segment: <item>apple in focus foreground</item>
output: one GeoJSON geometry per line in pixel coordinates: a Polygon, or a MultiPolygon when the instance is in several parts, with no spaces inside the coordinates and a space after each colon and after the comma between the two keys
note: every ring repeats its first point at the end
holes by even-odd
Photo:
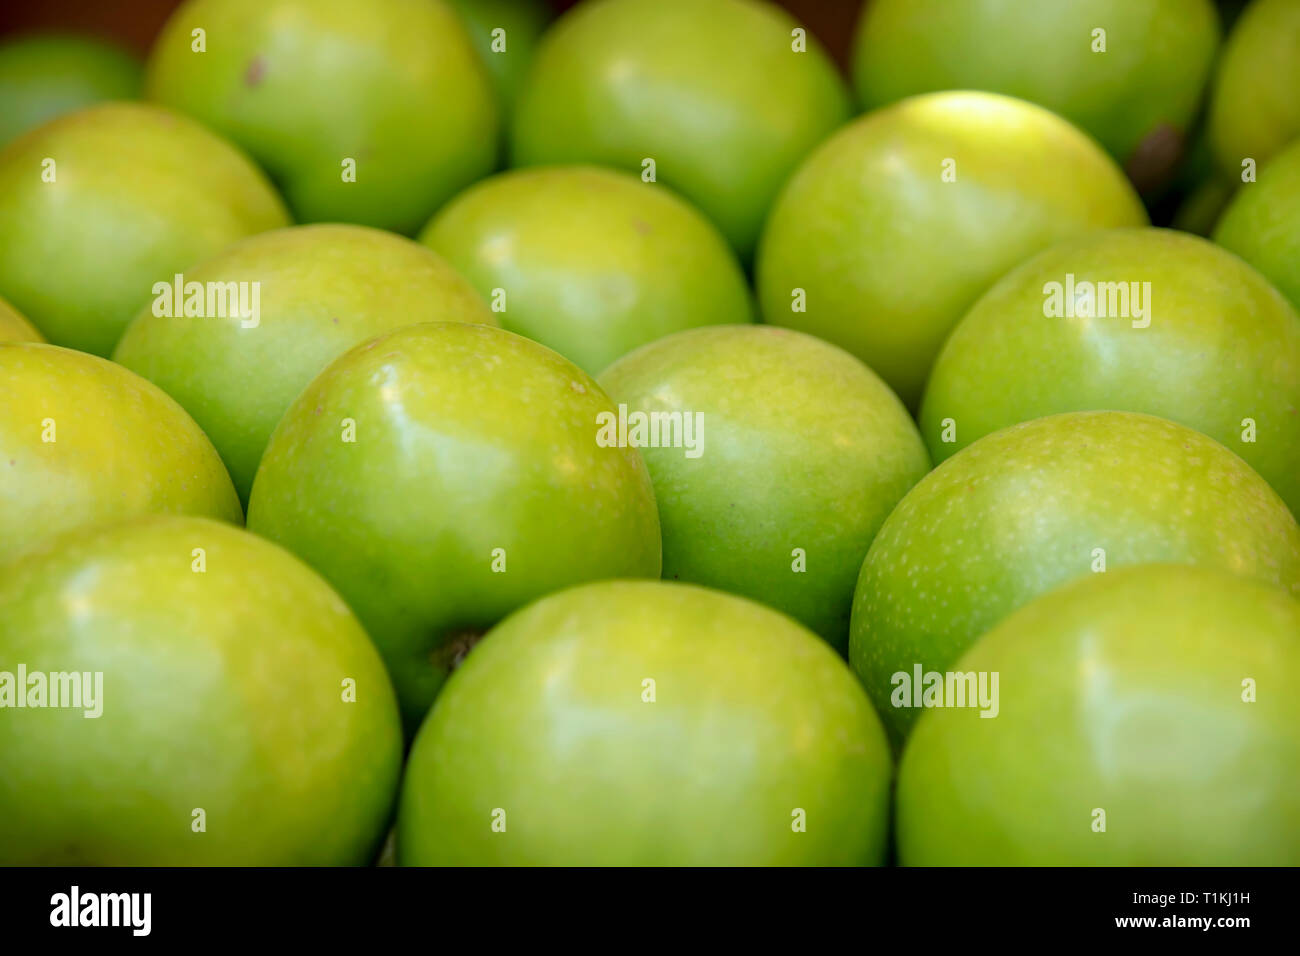
{"type": "Polygon", "coordinates": [[[747,600],[697,587],[663,582],[601,582],[551,595],[514,614],[490,633],[448,682],[413,744],[403,786],[397,833],[398,863],[408,865],[856,865],[885,862],[891,760],[878,718],[842,660],[821,640],[785,616],[747,600]]]}

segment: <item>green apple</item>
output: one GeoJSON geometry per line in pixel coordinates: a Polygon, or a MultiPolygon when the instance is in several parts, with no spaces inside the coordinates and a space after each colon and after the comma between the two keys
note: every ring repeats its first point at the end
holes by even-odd
{"type": "Polygon", "coordinates": [[[0,472],[4,494],[0,498],[0,563],[57,534],[74,528],[148,514],[191,514],[241,523],[240,503],[226,471],[207,437],[179,405],[154,385],[118,365],[87,354],[43,344],[0,344],[0,472]]]}
{"type": "Polygon", "coordinates": [[[754,603],[706,589],[662,582],[605,582],[577,587],[534,603],[496,627],[454,675],[422,727],[410,753],[397,821],[398,862],[403,865],[858,865],[885,862],[891,760],[878,717],[840,659],[826,645],[789,618],[754,603]]]}
{"type": "Polygon", "coordinates": [[[429,321],[495,322],[491,312],[467,281],[431,251],[408,239],[365,227],[342,225],[300,226],[261,234],[232,245],[183,274],[186,283],[248,283],[246,304],[257,304],[256,314],[225,308],[225,316],[171,316],[147,306],[128,328],[112,357],[160,386],[189,411],[210,437],[228,467],[242,499],[246,502],[261,455],[278,421],[297,395],[329,362],[353,346],[400,326],[429,321]]]}
{"type": "Polygon", "coordinates": [[[805,161],[786,186],[767,221],[757,261],[757,286],[762,314],[766,322],[809,332],[844,347],[870,365],[910,406],[916,407],[930,366],[947,334],[970,305],[1001,275],[1025,258],[1059,240],[1102,228],[1147,225],[1147,216],[1136,193],[1113,161],[1087,136],[1054,114],[1026,102],[987,93],[951,92],[916,96],[862,117],[833,136],[805,161]]]}
{"type": "Polygon", "coordinates": [[[1246,159],[1260,166],[1300,136],[1300,5],[1293,0],[1254,0],[1243,12],[1226,41],[1211,89],[1208,120],[1212,149],[1221,168],[1235,177],[1241,176],[1246,159]]]}
{"type": "Polygon", "coordinates": [[[146,95],[190,114],[247,149],[279,185],[299,222],[348,221],[412,234],[451,195],[492,170],[496,162],[499,130],[498,110],[488,77],[456,12],[439,0],[186,0],[166,23],[147,62],[146,95]],[[195,30],[204,31],[205,51],[196,52],[195,30]]]}
{"type": "Polygon", "coordinates": [[[482,633],[515,608],[561,587],[602,578],[660,576],[660,535],[651,480],[636,448],[598,444],[599,419],[616,410],[593,380],[558,354],[510,332],[474,323],[432,323],[405,327],[357,347],[336,360],[307,387],[282,418],[262,459],[248,507],[249,528],[288,547],[323,574],[352,606],[385,657],[410,731],[415,729],[451,669],[482,633]]]}
{"type": "Polygon", "coordinates": [[[461,17],[476,53],[487,71],[502,109],[503,119],[509,119],[539,39],[551,18],[551,8],[541,0],[449,0],[450,4],[461,17]]]}
{"type": "Polygon", "coordinates": [[[1279,585],[1300,596],[1300,528],[1282,500],[1247,464],[1215,441],[1189,428],[1146,414],[1106,411],[1059,414],[1015,425],[982,438],[935,469],[904,497],[877,534],[862,566],[852,610],[850,660],[875,703],[895,745],[905,737],[917,717],[916,710],[893,702],[899,674],[944,670],[996,622],[1039,595],[1071,579],[1138,563],[1165,562],[1213,566],[1279,585]]]}
{"type": "Polygon", "coordinates": [[[20,36],[0,44],[0,146],[24,132],[68,112],[103,101],[133,99],[138,95],[141,83],[142,65],[133,55],[115,45],[94,37],[63,33],[20,36]]]}
{"type": "Polygon", "coordinates": [[[598,380],[614,401],[627,408],[626,420],[665,423],[644,436],[658,445],[641,449],[654,483],[663,533],[663,577],[704,584],[762,601],[798,619],[844,653],[855,581],[871,540],[897,502],[929,469],[929,460],[917,428],[899,400],[872,371],[848,353],[811,336],[767,326],[729,326],[680,332],[633,352],[609,368],[598,380]]]}
{"type": "Polygon", "coordinates": [[[744,273],[726,242],[707,219],[663,187],[643,183],[631,175],[593,167],[552,167],[507,172],[472,187],[437,214],[419,238],[453,264],[497,310],[503,327],[551,347],[594,376],[630,350],[673,332],[700,326],[752,321],[754,311],[744,273]]]}
{"type": "Polygon", "coordinates": [[[1300,314],[1254,269],[1207,241],[1180,232],[1148,229],[1104,231],[1068,240],[1026,261],[996,283],[970,310],[949,336],[931,372],[919,420],[932,457],[939,462],[989,433],[1015,423],[1059,412],[1107,409],[1146,412],[1176,421],[1205,433],[1241,456],[1300,514],[1300,314]]]}
{"type": "Polygon", "coordinates": [[[1219,40],[1218,16],[1211,0],[1079,0],[1047,4],[1037,0],[875,0],[867,5],[857,27],[853,55],[853,80],[859,101],[867,110],[919,93],[956,89],[984,90],[1019,97],[1049,108],[1095,136],[1118,161],[1127,165],[1141,186],[1155,185],[1168,176],[1179,157],[1209,76],[1219,40]]]}
{"type": "Polygon", "coordinates": [[[242,530],[205,519],[171,516],[136,519],[67,538],[8,567],[0,579],[0,700],[8,708],[0,722],[0,863],[8,865],[355,865],[368,863],[378,849],[391,815],[401,767],[402,737],[395,698],[378,655],[348,607],[320,578],[288,553],[242,530]]]}
{"type": "Polygon", "coordinates": [[[767,211],[779,188],[803,157],[850,115],[849,95],[832,61],[795,20],[775,5],[747,0],[603,0],[581,4],[563,16],[543,38],[517,103],[513,127],[514,165],[590,162],[654,176],[683,194],[714,221],[743,259],[749,260],[767,211]]]}
{"type": "Polygon", "coordinates": [[[935,698],[948,706],[926,708],[902,756],[897,795],[898,860],[905,865],[1294,866],[1300,864],[1300,698],[1292,691],[1300,680],[1300,604],[1281,589],[1208,568],[1153,564],[1090,576],[1037,599],[990,631],[954,666],[962,675],[998,675],[996,716],[953,705],[955,699],[935,698]]]}
{"type": "Polygon", "coordinates": [[[43,336],[18,312],[9,305],[4,299],[0,298],[0,343],[13,342],[45,342],[43,336]]]}
{"type": "Polygon", "coordinates": [[[110,354],[129,319],[150,300],[152,286],[243,237],[288,224],[285,208],[263,175],[241,152],[187,117],[147,104],[109,103],[68,114],[16,140],[0,153],[0,293],[31,320],[52,343],[103,355],[110,354]]]}
{"type": "Polygon", "coordinates": [[[1213,233],[1215,241],[1243,258],[1266,276],[1296,307],[1300,309],[1300,138],[1295,143],[1268,161],[1260,170],[1257,182],[1243,184],[1213,233]]]}

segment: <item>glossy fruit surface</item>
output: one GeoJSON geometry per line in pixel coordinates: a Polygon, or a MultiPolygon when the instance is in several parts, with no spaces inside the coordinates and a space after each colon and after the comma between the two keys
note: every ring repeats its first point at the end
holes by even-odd
{"type": "Polygon", "coordinates": [[[508,618],[479,645],[453,677],[416,738],[404,783],[398,825],[398,860],[404,865],[798,865],[875,865],[884,861],[891,763],[879,721],[845,665],[824,643],[783,615],[742,599],[697,587],[661,582],[603,582],[552,595],[508,618]]]}
{"type": "Polygon", "coordinates": [[[810,35],[802,52],[795,51],[797,23],[776,5],[745,0],[600,0],[580,5],[561,18],[543,38],[518,101],[513,130],[514,165],[590,162],[644,175],[646,158],[654,161],[656,178],[681,193],[715,222],[743,259],[749,260],[767,210],[784,180],[811,149],[849,116],[849,97],[833,63],[810,35]]]}
{"type": "Polygon", "coordinates": [[[240,523],[243,515],[231,480],[208,439],[185,411],[153,384],[113,363],[79,352],[42,344],[0,344],[0,508],[0,563],[64,531],[146,514],[191,514],[240,523]]]}
{"type": "Polygon", "coordinates": [[[1091,576],[1035,600],[981,638],[956,667],[961,673],[999,673],[998,716],[982,720],[976,711],[951,707],[926,709],[902,757],[897,796],[899,862],[905,865],[1111,865],[1115,866],[1296,865],[1300,862],[1300,698],[1287,690],[1300,680],[1300,603],[1280,589],[1221,571],[1187,566],[1144,565],[1091,576]]]}
{"type": "Polygon", "coordinates": [[[351,612],[319,577],[283,550],[230,525],[196,518],[151,517],[72,536],[9,567],[0,578],[0,661],[13,677],[20,662],[28,673],[27,702],[33,701],[32,674],[71,674],[83,693],[94,688],[94,706],[55,706],[55,683],[50,681],[43,708],[7,709],[0,725],[0,863],[24,865],[353,865],[369,863],[386,831],[400,772],[402,741],[396,701],[378,656],[351,612]]]}
{"type": "Polygon", "coordinates": [[[499,116],[489,79],[456,12],[439,0],[188,0],[169,19],[151,52],[145,84],[148,97],[190,114],[242,146],[273,176],[300,222],[351,222],[411,234],[451,195],[492,169],[497,157],[499,116]],[[193,52],[194,29],[207,30],[207,52],[193,52]]]}
{"type": "Polygon", "coordinates": [[[246,500],[262,453],[277,423],[297,395],[329,362],[353,346],[400,326],[430,321],[495,322],[491,313],[469,284],[438,256],[408,239],[373,229],[342,224],[297,227],[260,234],[228,247],[185,273],[187,283],[248,283],[249,300],[256,282],[258,315],[247,318],[228,308],[226,316],[158,316],[147,306],[132,323],[114,353],[114,360],[155,382],[186,408],[206,431],[229,468],[242,499],[246,500]]]}
{"type": "Polygon", "coordinates": [[[1267,162],[1260,171],[1257,182],[1243,184],[1216,227],[1213,240],[1240,256],[1261,272],[1300,310],[1300,138],[1294,144],[1267,162]]]}
{"type": "Polygon", "coordinates": [[[265,453],[249,502],[249,528],[288,547],[322,573],[353,607],[388,663],[409,729],[415,729],[451,668],[477,637],[514,609],[557,588],[599,578],[659,576],[661,566],[660,533],[650,478],[636,449],[597,445],[598,415],[614,407],[592,379],[555,353],[512,333],[482,325],[439,323],[405,327],[361,345],[336,360],[307,387],[283,418],[265,453]]]}
{"type": "Polygon", "coordinates": [[[288,224],[285,208],[265,178],[243,153],[192,120],[159,107],[134,103],[109,103],[68,114],[16,140],[0,152],[0,292],[54,344],[108,356],[133,315],[152,300],[152,288],[240,238],[288,224]]]}
{"type": "Polygon", "coordinates": [[[593,376],[631,349],[685,328],[752,321],[754,311],[743,271],[723,238],[709,221],[663,186],[643,183],[633,176],[595,167],[552,167],[511,171],[478,184],[448,204],[419,237],[465,275],[486,300],[501,302],[498,317],[504,327],[553,348],[593,376]]]}
{"type": "Polygon", "coordinates": [[[1054,242],[1101,228],[1147,225],[1146,212],[1121,171],[1088,137],[1058,117],[1032,104],[992,94],[953,92],[914,97],[861,118],[835,134],[804,163],[786,185],[767,222],[757,262],[757,288],[764,321],[811,333],[841,346],[868,363],[912,408],[918,403],[929,368],[947,334],[973,302],[1010,267],[1054,242]]]}
{"type": "Polygon", "coordinates": [[[606,371],[599,381],[615,402],[627,405],[629,415],[677,415],[691,430],[694,447],[642,447],[654,483],[664,540],[664,577],[706,585],[762,601],[794,617],[844,652],[854,585],[870,541],[898,500],[929,471],[929,460],[915,425],[895,395],[863,363],[828,343],[781,328],[738,326],[695,330],[664,338],[625,357],[606,371]]]}
{"type": "Polygon", "coordinates": [[[1175,231],[1150,229],[1100,232],[1063,242],[1019,265],[982,296],[951,333],[931,372],[919,420],[932,456],[939,462],[985,435],[1012,424],[1060,412],[1107,409],[1144,412],[1176,421],[1209,435],[1245,459],[1300,514],[1300,314],[1254,269],[1207,241],[1175,231]],[[1072,289],[1074,304],[1064,302],[1072,289]]]}
{"type": "Polygon", "coordinates": [[[1078,412],[1037,419],[986,436],[935,469],[901,501],[876,537],[863,564],[854,599],[849,656],[897,745],[917,718],[916,710],[890,704],[896,674],[946,670],[990,627],[1032,599],[1069,580],[1138,563],[1169,562],[1217,567],[1283,587],[1300,597],[1300,528],[1282,500],[1240,458],[1198,432],[1153,416],[1124,412],[1078,412]]]}

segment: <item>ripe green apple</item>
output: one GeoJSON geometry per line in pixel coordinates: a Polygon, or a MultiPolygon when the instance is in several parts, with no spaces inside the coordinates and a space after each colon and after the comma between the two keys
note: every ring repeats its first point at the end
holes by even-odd
{"type": "Polygon", "coordinates": [[[660,582],[603,582],[574,588],[533,603],[495,628],[452,677],[413,744],[402,790],[397,828],[398,860],[401,865],[880,865],[886,853],[891,760],[879,720],[843,662],[823,642],[788,618],[747,600],[693,586],[660,582]]]}
{"type": "Polygon", "coordinates": [[[15,342],[45,342],[43,336],[18,312],[9,305],[4,299],[0,298],[0,343],[15,342]]]}
{"type": "Polygon", "coordinates": [[[0,671],[10,672],[9,694],[25,698],[28,708],[6,710],[0,724],[0,863],[11,865],[358,865],[371,861],[385,834],[401,774],[402,738],[395,698],[378,655],[347,606],[320,578],[288,553],[242,530],[205,519],[168,516],[138,519],[71,536],[10,566],[0,578],[0,671]],[[40,708],[31,708],[34,675],[67,674],[95,699],[57,708],[52,680],[40,708]],[[27,687],[16,683],[20,666],[27,672],[27,687]]]}
{"type": "Polygon", "coordinates": [[[925,710],[903,754],[896,793],[899,861],[906,865],[1296,866],[1300,861],[1300,707],[1300,604],[1281,589],[1215,569],[1153,564],[1090,576],[1037,599],[983,636],[955,667],[963,674],[998,674],[998,710],[993,720],[953,706],[925,710]]]}
{"type": "Polygon", "coordinates": [[[902,500],[880,529],[862,566],[851,615],[850,660],[875,703],[895,745],[905,737],[917,717],[915,709],[894,704],[896,674],[945,670],[983,633],[1016,608],[1068,580],[1132,564],[1166,562],[1214,566],[1279,585],[1300,596],[1300,527],[1278,495],[1240,458],[1199,432],[1154,416],[1120,411],[1063,413],[1015,425],[982,438],[935,469],[902,500]]]}
{"type": "Polygon", "coordinates": [[[939,462],[985,435],[1011,424],[1060,412],[1105,409],[1144,412],[1176,421],[1205,433],[1241,456],[1300,514],[1300,315],[1256,270],[1206,240],[1175,231],[1148,229],[1103,231],[1068,240],[1026,261],[996,283],[970,310],[949,336],[931,372],[919,420],[932,457],[939,462]]]}
{"type": "Polygon", "coordinates": [[[563,16],[543,38],[517,102],[513,128],[514,165],[590,162],[650,175],[646,160],[653,160],[655,177],[683,194],[715,222],[744,261],[749,259],[767,211],[779,188],[803,157],[850,115],[849,95],[832,61],[787,13],[774,5],[743,0],[604,0],[580,5],[563,16]]]}
{"type": "Polygon", "coordinates": [[[1040,0],[874,0],[865,7],[855,37],[852,70],[856,93],[863,108],[872,109],[918,93],[956,89],[984,90],[1022,98],[1049,108],[1093,135],[1144,187],[1165,180],[1183,151],[1185,137],[1198,109],[1219,41],[1218,17],[1211,0],[1075,0],[1045,4],[1040,0]]]}
{"type": "Polygon", "coordinates": [[[1210,92],[1208,127],[1212,149],[1221,168],[1235,177],[1241,176],[1243,160],[1250,159],[1261,166],[1293,140],[1300,138],[1300,4],[1292,0],[1254,0],[1243,12],[1226,41],[1210,92]]]}
{"type": "Polygon", "coordinates": [[[189,113],[246,148],[279,185],[299,222],[342,221],[413,233],[449,197],[495,167],[500,121],[489,79],[456,12],[439,0],[187,0],[166,23],[147,62],[147,97],[189,113]],[[195,52],[194,30],[206,30],[206,51],[195,52]]]}
{"type": "Polygon", "coordinates": [[[405,327],[357,347],[336,360],[307,387],[283,417],[265,452],[249,501],[248,527],[288,547],[323,574],[349,602],[384,656],[397,689],[408,729],[415,729],[451,668],[481,634],[512,610],[557,588],[600,578],[660,576],[660,535],[651,480],[636,448],[599,445],[599,417],[615,407],[591,378],[554,352],[519,336],[484,324],[432,323],[405,327]]]}
{"type": "Polygon", "coordinates": [[[318,225],[287,228],[254,236],[233,245],[184,273],[185,282],[216,283],[244,282],[257,284],[257,314],[247,318],[228,308],[226,316],[172,317],[147,306],[128,328],[114,354],[114,360],[153,381],[184,406],[208,434],[229,469],[242,500],[246,502],[261,455],[277,423],[297,395],[329,362],[350,348],[396,327],[427,321],[495,322],[491,312],[467,281],[431,251],[408,239],[364,226],[318,225]]]}
{"type": "Polygon", "coordinates": [[[0,344],[0,472],[4,494],[0,498],[0,564],[57,534],[78,527],[148,514],[192,514],[241,523],[240,502],[218,455],[202,431],[180,406],[154,385],[118,365],[84,353],[43,344],[0,344]]]}
{"type": "Polygon", "coordinates": [[[29,318],[52,343],[107,356],[128,322],[151,298],[151,287],[238,239],[289,223],[282,203],[260,171],[240,151],[190,119],[162,108],[136,103],[109,103],[68,114],[20,138],[0,152],[0,293],[29,318]]]}
{"type": "Polygon", "coordinates": [[[1242,185],[1220,221],[1214,234],[1215,241],[1243,258],[1266,276],[1296,307],[1300,309],[1300,138],[1295,143],[1268,161],[1260,170],[1257,182],[1242,185]]]}
{"type": "Polygon", "coordinates": [[[142,65],[133,55],[113,44],[94,37],[63,33],[53,33],[18,37],[0,44],[0,146],[24,132],[63,114],[101,101],[134,99],[140,91],[142,65]]]}
{"type": "Polygon", "coordinates": [[[611,366],[598,380],[607,393],[633,416],[677,416],[683,428],[671,434],[659,433],[660,447],[641,447],[655,487],[663,536],[663,576],[727,590],[763,602],[791,615],[845,653],[855,580],[872,538],[898,501],[929,469],[929,460],[917,428],[899,400],[869,368],[841,349],[802,333],[766,326],[731,326],[684,331],[639,349],[611,366]]]}
{"type": "Polygon", "coordinates": [[[511,115],[539,39],[551,18],[551,8],[542,0],[448,0],[461,18],[477,55],[487,71],[506,121],[511,115]]]}
{"type": "Polygon", "coordinates": [[[753,321],[753,307],[744,273],[728,245],[708,219],[661,186],[643,183],[631,175],[594,167],[551,167],[507,172],[475,185],[442,210],[419,237],[465,275],[483,297],[493,301],[503,327],[553,348],[593,376],[634,348],[684,328],[753,321]]]}
{"type": "Polygon", "coordinates": [[[912,408],[919,402],[926,375],[946,335],[978,296],[1012,266],[1056,241],[1100,228],[1147,225],[1147,217],[1139,198],[1114,162],[1087,136],[1054,114],[1026,102],[988,93],[948,92],[913,97],[865,116],[838,132],[808,158],[787,184],[767,221],[757,260],[757,286],[762,314],[766,322],[809,332],[843,347],[869,364],[912,408]]]}

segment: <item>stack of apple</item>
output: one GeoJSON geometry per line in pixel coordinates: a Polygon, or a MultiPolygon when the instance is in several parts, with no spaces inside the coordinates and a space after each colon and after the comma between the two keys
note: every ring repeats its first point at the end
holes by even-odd
{"type": "Polygon", "coordinates": [[[392,840],[400,864],[1300,864],[1300,60],[1300,2],[1252,0],[1228,33],[1211,0],[873,0],[859,19],[850,81],[788,12],[756,0],[584,0],[558,18],[524,0],[188,0],[168,21],[143,68],[83,39],[19,40],[0,50],[0,440],[0,864],[364,864],[392,840]],[[1149,211],[1181,194],[1177,230],[1152,228],[1149,211]]]}

